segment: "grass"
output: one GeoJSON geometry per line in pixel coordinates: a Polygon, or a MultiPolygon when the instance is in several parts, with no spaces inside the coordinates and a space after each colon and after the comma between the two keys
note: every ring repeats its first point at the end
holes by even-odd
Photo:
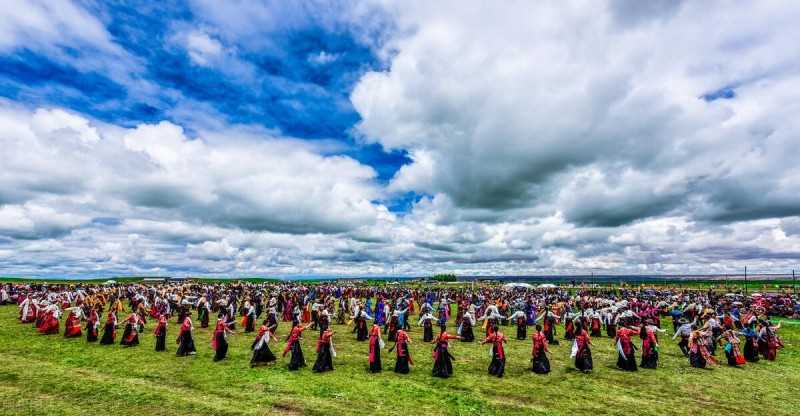
{"type": "MultiPolygon", "coordinates": [[[[721,365],[707,370],[691,369],[673,341],[662,336],[660,369],[623,373],[614,367],[616,357],[610,338],[594,339],[595,372],[586,375],[575,371],[569,359],[570,345],[564,341],[552,348],[552,373],[544,377],[529,372],[530,341],[509,340],[506,377],[498,380],[485,373],[489,361],[488,346],[454,343],[455,376],[444,381],[431,376],[431,345],[421,343],[421,328],[413,327],[411,351],[416,364],[408,376],[393,374],[393,355],[384,350],[384,372],[376,375],[367,374],[367,343],[356,342],[347,327],[334,325],[337,356],[334,360],[335,372],[314,375],[308,368],[293,373],[285,369],[286,359],[267,367],[249,369],[250,345],[254,334],[238,333],[230,338],[229,356],[224,362],[213,363],[209,329],[196,329],[195,337],[199,353],[193,357],[174,357],[175,345],[168,343],[168,353],[153,352],[152,321],[141,337],[141,345],[130,349],[86,343],[84,338],[78,339],[39,335],[32,326],[17,323],[15,306],[0,306],[0,414],[80,415],[84,414],[215,415],[316,414],[378,414],[402,412],[412,414],[626,414],[648,415],[755,414],[767,411],[773,415],[795,415],[800,407],[800,353],[800,322],[786,322],[780,332],[786,345],[775,362],[748,363],[742,370],[721,365]]],[[[315,333],[308,331],[302,345],[310,367],[314,358],[315,333]]],[[[170,324],[168,339],[174,341],[177,329],[173,319],[170,324]]],[[[283,350],[283,342],[270,346],[276,354],[283,350]]],[[[288,328],[283,323],[279,331],[281,342],[288,328]]],[[[513,326],[504,331],[515,336],[513,326]]]]}

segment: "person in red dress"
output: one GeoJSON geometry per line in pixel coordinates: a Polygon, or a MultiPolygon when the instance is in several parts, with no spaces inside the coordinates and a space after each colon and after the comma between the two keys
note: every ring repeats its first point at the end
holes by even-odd
{"type": "Polygon", "coordinates": [[[491,351],[492,357],[488,370],[489,374],[500,378],[503,377],[506,360],[506,358],[503,344],[508,342],[507,338],[500,329],[488,335],[481,344],[491,343],[492,347],[491,351]]]}
{"type": "Polygon", "coordinates": [[[532,348],[532,372],[539,374],[546,374],[550,372],[550,363],[546,353],[549,353],[547,339],[542,332],[542,328],[540,325],[536,325],[536,331],[532,336],[533,343],[532,348]]]}
{"type": "Polygon", "coordinates": [[[82,334],[81,327],[80,316],[82,316],[82,310],[78,307],[68,308],[69,314],[65,322],[64,338],[80,337],[82,334]]]}
{"type": "Polygon", "coordinates": [[[377,373],[382,371],[381,353],[380,351],[382,348],[384,343],[381,337],[380,325],[374,323],[369,332],[369,371],[372,373],[377,373]]]}

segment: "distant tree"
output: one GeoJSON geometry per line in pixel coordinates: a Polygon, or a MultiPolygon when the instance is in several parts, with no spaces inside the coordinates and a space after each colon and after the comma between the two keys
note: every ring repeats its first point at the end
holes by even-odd
{"type": "Polygon", "coordinates": [[[454,274],[435,274],[432,278],[432,280],[440,282],[453,282],[457,281],[457,276],[454,274]]]}

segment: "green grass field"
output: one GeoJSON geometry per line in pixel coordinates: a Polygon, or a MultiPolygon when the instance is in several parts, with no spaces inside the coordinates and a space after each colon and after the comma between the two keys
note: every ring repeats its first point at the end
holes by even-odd
{"type": "MultiPolygon", "coordinates": [[[[443,380],[431,377],[431,345],[421,343],[421,328],[413,328],[411,351],[416,364],[408,376],[392,373],[393,355],[384,350],[384,372],[375,376],[367,373],[367,343],[356,342],[348,327],[334,325],[336,350],[335,372],[315,375],[307,368],[295,373],[285,370],[285,359],[269,367],[249,368],[250,347],[254,334],[238,333],[231,337],[228,360],[213,363],[209,329],[194,332],[199,354],[193,357],[174,357],[175,345],[168,343],[168,353],[153,352],[152,321],[144,332],[141,345],[130,349],[86,343],[84,338],[78,339],[39,335],[32,326],[17,323],[15,306],[2,306],[0,312],[0,414],[76,415],[95,414],[164,415],[370,414],[398,413],[434,415],[441,414],[668,414],[672,415],[733,414],[796,415],[800,406],[800,323],[786,321],[780,332],[786,345],[775,362],[749,363],[741,369],[720,366],[704,370],[690,368],[673,341],[662,335],[660,369],[623,373],[614,367],[616,357],[610,338],[593,339],[594,372],[586,375],[574,370],[569,359],[570,344],[566,342],[551,347],[552,373],[544,377],[529,372],[530,341],[510,340],[506,375],[502,380],[487,376],[488,346],[454,343],[455,377],[443,380]]],[[[310,367],[314,360],[315,333],[309,331],[302,344],[310,367]]],[[[286,327],[283,323],[279,331],[281,343],[270,346],[277,355],[282,350],[286,327]]],[[[177,327],[171,320],[168,339],[174,341],[177,327]]],[[[513,326],[503,330],[513,337],[513,326]]]]}

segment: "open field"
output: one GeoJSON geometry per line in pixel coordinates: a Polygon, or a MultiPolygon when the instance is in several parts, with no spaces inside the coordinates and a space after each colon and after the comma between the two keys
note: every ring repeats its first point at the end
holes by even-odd
{"type": "MultiPolygon", "coordinates": [[[[16,307],[4,306],[0,308],[0,396],[4,397],[1,414],[31,414],[70,415],[98,413],[171,415],[194,414],[235,415],[288,414],[370,414],[406,412],[417,414],[718,414],[755,414],[766,410],[775,415],[794,415],[800,406],[800,324],[786,321],[781,332],[787,347],[781,351],[777,362],[748,363],[743,370],[719,366],[709,370],[691,369],[672,340],[662,337],[662,357],[659,370],[624,373],[614,368],[615,354],[610,338],[594,339],[595,372],[587,375],[574,370],[569,359],[569,343],[552,346],[552,374],[543,377],[529,372],[530,342],[510,340],[506,378],[498,380],[485,374],[489,359],[487,346],[454,343],[456,375],[447,381],[431,377],[430,345],[422,344],[420,328],[413,328],[411,352],[416,364],[407,377],[392,373],[393,356],[384,351],[384,372],[375,376],[366,373],[367,344],[355,342],[347,327],[334,325],[338,355],[333,373],[315,374],[308,369],[293,373],[284,368],[285,360],[268,367],[249,369],[249,346],[254,335],[238,333],[231,337],[231,348],[226,361],[213,363],[209,329],[196,329],[197,357],[176,357],[171,353],[154,353],[151,327],[144,331],[141,345],[130,349],[86,343],[84,339],[39,335],[32,326],[16,323],[16,307]]],[[[314,359],[315,333],[308,331],[303,346],[310,366],[314,359]]],[[[173,340],[177,329],[172,323],[168,338],[173,340]]],[[[276,353],[282,350],[282,342],[271,347],[276,353]]],[[[283,323],[278,334],[287,333],[283,323]]],[[[512,326],[505,332],[514,335],[512,326]]]]}

